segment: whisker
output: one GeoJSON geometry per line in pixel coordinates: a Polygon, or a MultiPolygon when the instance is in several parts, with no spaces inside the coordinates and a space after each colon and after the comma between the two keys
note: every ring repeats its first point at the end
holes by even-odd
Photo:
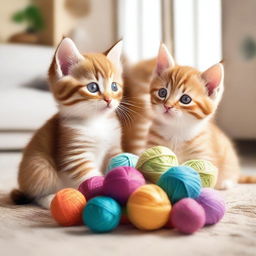
{"type": "Polygon", "coordinates": [[[145,104],[145,102],[138,102],[141,101],[141,99],[137,97],[134,97],[133,99],[129,97],[129,98],[124,96],[123,99],[123,101],[128,102],[135,102],[139,104],[145,104]]]}
{"type": "Polygon", "coordinates": [[[129,113],[129,109],[122,105],[120,105],[120,108],[123,112],[129,119],[130,121],[134,121],[133,118],[133,116],[129,113]]]}
{"type": "MultiPolygon", "coordinates": [[[[129,111],[132,112],[137,115],[144,119],[146,118],[141,114],[123,105],[122,106],[128,113],[129,111]]],[[[131,113],[130,112],[130,114],[131,114],[131,113]]]]}
{"type": "Polygon", "coordinates": [[[121,104],[130,106],[141,109],[145,109],[145,107],[137,106],[134,104],[133,104],[126,102],[121,102],[121,104]]]}
{"type": "Polygon", "coordinates": [[[117,111],[118,116],[122,119],[125,126],[131,127],[131,121],[132,121],[130,116],[125,113],[125,112],[122,108],[118,106],[117,111]]]}
{"type": "Polygon", "coordinates": [[[119,108],[119,109],[123,111],[123,113],[127,115],[131,118],[132,117],[129,113],[128,111],[129,109],[124,106],[120,105],[119,108]]]}

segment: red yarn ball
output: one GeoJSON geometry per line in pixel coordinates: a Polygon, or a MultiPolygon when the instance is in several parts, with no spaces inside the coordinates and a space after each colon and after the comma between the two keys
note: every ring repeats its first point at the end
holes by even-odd
{"type": "Polygon", "coordinates": [[[204,226],[206,219],[205,212],[202,206],[195,201],[194,199],[188,198],[184,198],[175,204],[172,209],[170,217],[171,219],[172,226],[184,233],[190,234],[195,232],[204,226]]]}
{"type": "Polygon", "coordinates": [[[121,166],[113,169],[106,175],[103,186],[103,193],[107,196],[111,197],[117,200],[119,203],[124,204],[126,203],[130,195],[139,187],[145,184],[145,180],[143,176],[139,171],[132,167],[126,166],[121,166]]]}
{"type": "Polygon", "coordinates": [[[122,214],[120,222],[120,224],[125,225],[126,225],[130,224],[129,217],[128,219],[127,210],[125,206],[122,210],[122,214]]]}
{"type": "Polygon", "coordinates": [[[86,180],[82,183],[80,185],[78,189],[85,197],[88,201],[89,200],[94,197],[99,196],[103,194],[103,187],[104,177],[102,176],[95,176],[86,180]]]}

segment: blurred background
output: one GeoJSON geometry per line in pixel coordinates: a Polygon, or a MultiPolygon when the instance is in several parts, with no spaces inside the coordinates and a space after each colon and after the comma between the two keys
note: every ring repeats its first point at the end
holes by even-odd
{"type": "Polygon", "coordinates": [[[20,157],[20,152],[34,131],[47,119],[56,112],[56,107],[48,90],[47,79],[47,71],[56,46],[64,35],[72,38],[82,52],[93,51],[104,51],[120,38],[124,39],[126,56],[133,62],[156,56],[160,42],[163,41],[172,52],[178,64],[191,65],[203,70],[223,59],[225,64],[225,93],[217,117],[218,124],[232,137],[236,140],[241,151],[248,166],[256,163],[256,22],[256,0],[250,0],[106,0],[11,0],[1,1],[0,8],[0,135],[1,162],[7,166],[16,165],[20,157]]]}

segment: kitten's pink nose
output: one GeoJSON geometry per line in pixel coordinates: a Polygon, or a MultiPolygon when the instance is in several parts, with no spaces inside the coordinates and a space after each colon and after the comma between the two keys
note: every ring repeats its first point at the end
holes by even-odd
{"type": "Polygon", "coordinates": [[[106,105],[110,105],[110,104],[112,100],[108,97],[104,97],[104,101],[108,104],[106,105]]]}
{"type": "Polygon", "coordinates": [[[171,108],[174,108],[171,106],[164,105],[164,107],[167,113],[171,108]]]}

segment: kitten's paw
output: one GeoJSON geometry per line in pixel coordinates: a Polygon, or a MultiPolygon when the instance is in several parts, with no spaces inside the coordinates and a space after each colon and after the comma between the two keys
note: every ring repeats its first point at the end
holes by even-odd
{"type": "Polygon", "coordinates": [[[224,180],[217,185],[216,188],[222,190],[226,190],[230,189],[234,187],[236,183],[232,180],[227,180],[229,179],[225,180],[224,180]]]}
{"type": "Polygon", "coordinates": [[[39,198],[36,200],[37,204],[46,209],[50,209],[51,202],[55,195],[56,194],[52,194],[39,198]]]}

